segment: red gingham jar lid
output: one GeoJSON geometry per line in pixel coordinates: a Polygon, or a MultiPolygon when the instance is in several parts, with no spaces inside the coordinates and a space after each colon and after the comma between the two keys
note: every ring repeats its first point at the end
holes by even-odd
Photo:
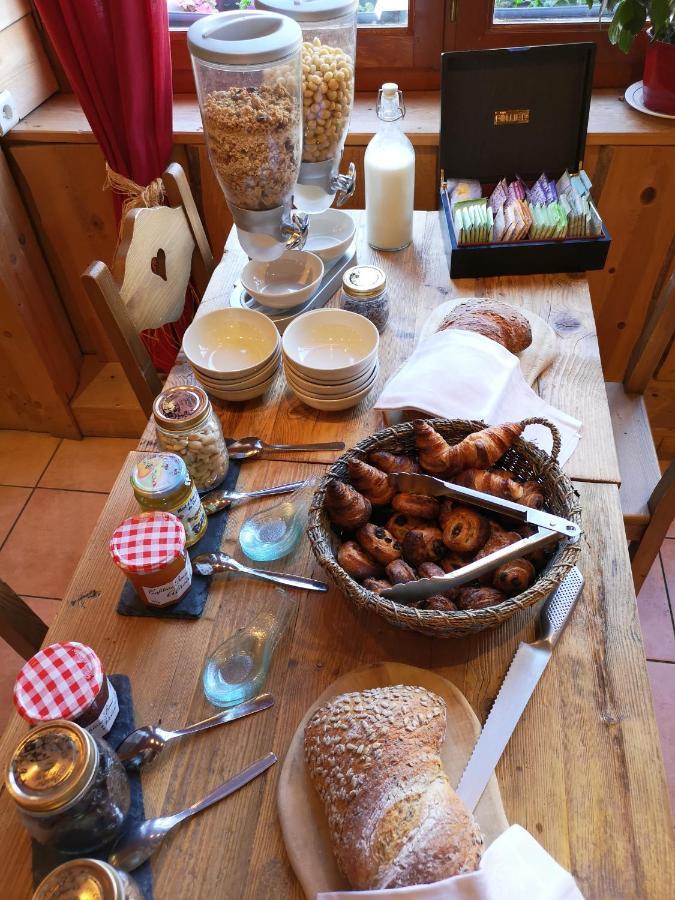
{"type": "Polygon", "coordinates": [[[13,695],[14,705],[21,716],[33,722],[60,719],[72,719],[88,708],[100,692],[104,676],[101,663],[96,653],[89,647],[78,642],[63,642],[50,645],[40,651],[25,663],[15,683],[13,695]]]}
{"type": "Polygon", "coordinates": [[[120,524],[113,534],[110,541],[110,552],[115,563],[121,568],[131,573],[140,574],[156,571],[171,563],[180,554],[184,552],[186,539],[184,527],[179,519],[171,513],[155,511],[140,514],[127,519],[120,524]]]}

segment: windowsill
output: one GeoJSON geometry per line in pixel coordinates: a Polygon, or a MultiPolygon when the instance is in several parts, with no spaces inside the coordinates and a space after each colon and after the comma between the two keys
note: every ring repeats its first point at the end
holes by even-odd
{"type": "MultiPolygon", "coordinates": [[[[636,112],[624,101],[620,89],[602,89],[593,91],[588,128],[588,145],[675,145],[675,126],[668,120],[636,112]]],[[[58,94],[51,97],[14,127],[4,140],[4,144],[33,143],[95,143],[94,137],[80,106],[73,94],[58,94]]],[[[406,92],[407,115],[405,121],[405,130],[415,146],[437,146],[440,118],[439,92],[406,92]]],[[[174,133],[176,144],[203,144],[203,131],[196,98],[191,95],[177,95],[174,99],[174,133]]],[[[369,93],[356,95],[347,143],[354,146],[365,145],[376,131],[375,96],[369,93]]]]}

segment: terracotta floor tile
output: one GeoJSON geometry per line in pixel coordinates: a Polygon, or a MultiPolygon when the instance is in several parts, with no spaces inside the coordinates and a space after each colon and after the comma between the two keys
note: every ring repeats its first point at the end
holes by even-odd
{"type": "Polygon", "coordinates": [[[645,651],[646,659],[675,662],[675,633],[660,559],[657,557],[643,585],[638,598],[638,609],[645,651]]]}
{"type": "Polygon", "coordinates": [[[19,515],[31,492],[31,488],[21,487],[15,487],[0,485],[0,545],[1,547],[19,515]]]}
{"type": "Polygon", "coordinates": [[[134,439],[94,437],[79,440],[63,440],[39,483],[40,487],[98,492],[109,492],[128,453],[137,447],[138,441],[134,439]]]}
{"type": "Polygon", "coordinates": [[[106,500],[106,495],[86,492],[36,489],[0,552],[0,573],[17,593],[34,597],[62,597],[106,500]]]}
{"type": "Polygon", "coordinates": [[[675,817],[675,665],[667,663],[647,662],[652,689],[656,718],[660,733],[672,812],[675,817]]]}
{"type": "Polygon", "coordinates": [[[35,486],[46,467],[52,455],[58,446],[60,439],[42,433],[6,430],[0,430],[0,484],[27,486],[35,486]]]}
{"type": "MultiPolygon", "coordinates": [[[[12,692],[15,679],[24,662],[23,658],[12,650],[7,643],[0,641],[0,731],[3,731],[8,721],[13,708],[12,697],[12,692]]],[[[23,597],[29,605],[48,625],[52,622],[59,610],[61,601],[54,599],[23,597]]]]}
{"type": "Polygon", "coordinates": [[[662,543],[661,554],[666,581],[666,585],[671,605],[675,604],[675,540],[667,539],[662,543]]]}

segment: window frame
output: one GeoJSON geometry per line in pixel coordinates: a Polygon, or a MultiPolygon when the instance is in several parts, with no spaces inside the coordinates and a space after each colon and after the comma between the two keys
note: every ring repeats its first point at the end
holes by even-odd
{"type": "MultiPolygon", "coordinates": [[[[440,56],[443,50],[446,0],[409,0],[408,26],[360,26],[358,31],[355,87],[357,91],[376,91],[384,81],[396,81],[403,90],[438,90],[440,85],[440,56]]],[[[170,32],[174,94],[195,94],[195,88],[185,28],[171,27],[170,32]]]]}

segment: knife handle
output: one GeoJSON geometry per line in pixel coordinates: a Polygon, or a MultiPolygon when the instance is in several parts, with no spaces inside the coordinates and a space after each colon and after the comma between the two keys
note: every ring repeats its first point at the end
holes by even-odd
{"type": "Polygon", "coordinates": [[[577,567],[573,567],[558,587],[546,600],[540,614],[537,627],[537,641],[548,645],[553,648],[561,635],[581,593],[584,585],[584,579],[577,567]]]}

